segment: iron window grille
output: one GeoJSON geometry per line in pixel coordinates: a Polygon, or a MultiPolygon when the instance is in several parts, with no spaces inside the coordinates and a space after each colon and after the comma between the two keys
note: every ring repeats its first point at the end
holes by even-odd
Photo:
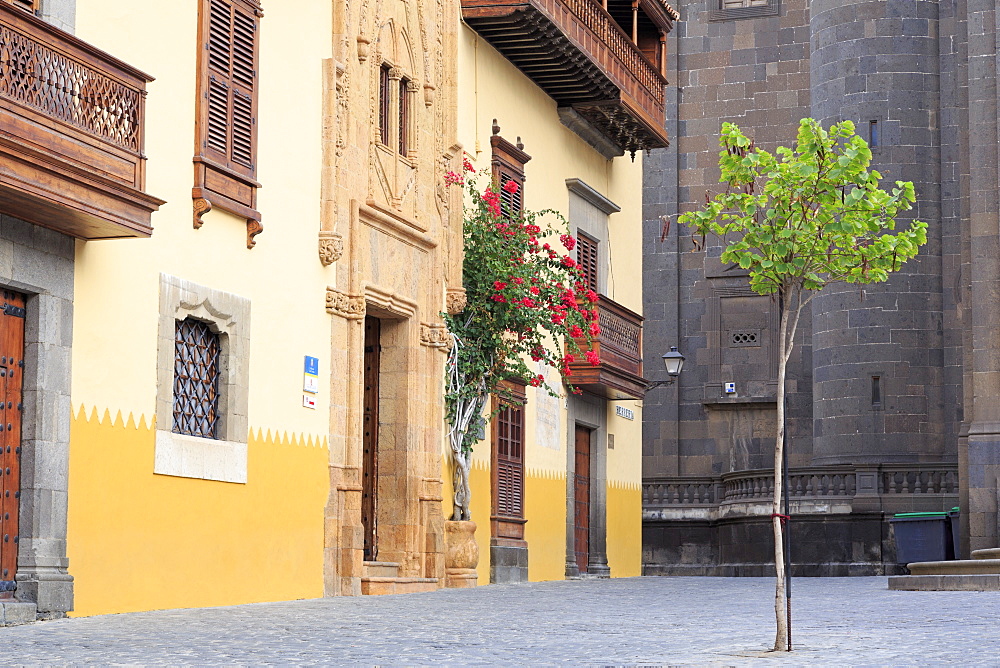
{"type": "Polygon", "coordinates": [[[207,323],[191,318],[176,322],[175,333],[175,356],[173,392],[173,432],[181,434],[214,439],[218,439],[219,413],[220,339],[218,333],[214,332],[207,323]]]}

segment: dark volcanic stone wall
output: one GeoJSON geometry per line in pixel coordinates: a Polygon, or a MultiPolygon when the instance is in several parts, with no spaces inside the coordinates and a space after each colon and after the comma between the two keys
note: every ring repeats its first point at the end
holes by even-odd
{"type": "MultiPolygon", "coordinates": [[[[919,196],[915,216],[929,224],[927,246],[886,283],[863,287],[843,285],[828,287],[813,301],[814,393],[814,464],[905,462],[945,457],[942,385],[944,362],[941,263],[939,88],[938,36],[938,1],[921,0],[907,2],[814,0],[812,4],[812,115],[826,125],[845,118],[856,121],[863,136],[875,120],[879,142],[873,149],[873,164],[888,180],[912,180],[919,196]],[[880,403],[873,403],[873,377],[878,377],[880,403]]],[[[953,422],[946,427],[953,435],[957,429],[953,422]]]]}
{"type": "Polygon", "coordinates": [[[706,249],[675,223],[662,240],[662,220],[701,206],[707,193],[718,192],[717,139],[722,121],[734,121],[767,150],[794,141],[799,118],[813,116],[825,124],[850,119],[864,138],[875,120],[879,144],[873,147],[873,166],[889,180],[913,180],[920,200],[912,215],[929,223],[928,245],[885,285],[832,287],[816,298],[802,320],[789,370],[789,424],[797,573],[818,575],[898,572],[888,519],[895,512],[947,509],[958,503],[960,476],[964,550],[997,544],[997,475],[1000,468],[1000,247],[996,54],[997,7],[994,0],[774,0],[767,10],[733,12],[727,20],[711,0],[683,1],[671,61],[677,89],[669,111],[673,147],[648,156],[645,163],[645,362],[649,378],[662,378],[660,356],[675,344],[689,359],[678,384],[650,390],[644,403],[644,572],[755,575],[769,573],[770,525],[760,514],[767,485],[756,480],[770,468],[775,428],[776,304],[748,291],[745,274],[718,261],[721,247],[710,239],[706,249]],[[873,376],[878,376],[879,402],[873,405],[873,376]],[[722,392],[726,382],[736,382],[736,395],[722,392]]]}

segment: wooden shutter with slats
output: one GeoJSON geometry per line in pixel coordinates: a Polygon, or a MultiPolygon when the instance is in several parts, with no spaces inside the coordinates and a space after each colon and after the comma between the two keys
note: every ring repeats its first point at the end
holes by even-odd
{"type": "Polygon", "coordinates": [[[589,287],[595,291],[599,291],[599,241],[579,231],[577,237],[577,261],[583,277],[589,287]]]}
{"type": "Polygon", "coordinates": [[[198,60],[199,79],[195,160],[196,180],[193,194],[195,201],[195,226],[200,227],[202,214],[215,206],[248,219],[248,248],[254,245],[253,237],[262,230],[259,214],[256,210],[256,176],[259,25],[262,14],[258,0],[201,0],[199,20],[200,48],[198,60]]]}
{"type": "Polygon", "coordinates": [[[26,11],[34,13],[39,9],[39,4],[38,0],[8,0],[9,3],[26,11]]]}
{"type": "Polygon", "coordinates": [[[510,545],[519,545],[523,539],[524,523],[524,473],[525,469],[524,416],[525,384],[519,381],[509,380],[503,383],[505,394],[495,398],[497,410],[492,426],[492,512],[491,516],[492,538],[510,545]]]}
{"type": "Polygon", "coordinates": [[[496,187],[500,189],[501,202],[502,210],[505,216],[518,217],[523,209],[523,194],[525,178],[524,169],[527,162],[531,160],[531,156],[525,153],[519,137],[517,145],[511,143],[499,135],[499,127],[494,119],[494,133],[491,137],[492,158],[491,163],[493,180],[496,187]],[[517,184],[517,188],[515,192],[504,191],[504,186],[511,181],[517,184]]]}

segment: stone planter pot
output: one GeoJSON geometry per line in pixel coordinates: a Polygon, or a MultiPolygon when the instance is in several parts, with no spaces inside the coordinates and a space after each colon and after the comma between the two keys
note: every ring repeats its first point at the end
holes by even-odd
{"type": "Polygon", "coordinates": [[[475,539],[476,523],[472,521],[445,521],[445,546],[446,550],[445,559],[446,581],[445,586],[451,588],[467,588],[477,586],[478,576],[476,569],[479,559],[479,548],[475,539]]]}

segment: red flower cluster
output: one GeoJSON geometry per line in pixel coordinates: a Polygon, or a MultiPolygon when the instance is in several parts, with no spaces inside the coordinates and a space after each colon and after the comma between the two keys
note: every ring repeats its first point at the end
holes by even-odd
{"type": "Polygon", "coordinates": [[[446,173],[444,178],[447,185],[464,185],[464,178],[463,176],[452,171],[446,173]]]}
{"type": "Polygon", "coordinates": [[[495,218],[499,218],[502,214],[500,200],[500,195],[492,190],[491,188],[487,188],[485,192],[481,195],[489,210],[491,215],[495,218]]]}
{"type": "Polygon", "coordinates": [[[476,170],[473,167],[471,163],[467,157],[463,156],[463,171],[468,172],[475,173],[476,170]]]}
{"type": "Polygon", "coordinates": [[[572,251],[576,244],[576,240],[572,235],[564,234],[559,237],[561,242],[566,249],[572,251]]]}
{"type": "Polygon", "coordinates": [[[508,193],[513,194],[517,192],[519,188],[518,184],[512,180],[508,180],[503,186],[503,190],[508,193]]]}

